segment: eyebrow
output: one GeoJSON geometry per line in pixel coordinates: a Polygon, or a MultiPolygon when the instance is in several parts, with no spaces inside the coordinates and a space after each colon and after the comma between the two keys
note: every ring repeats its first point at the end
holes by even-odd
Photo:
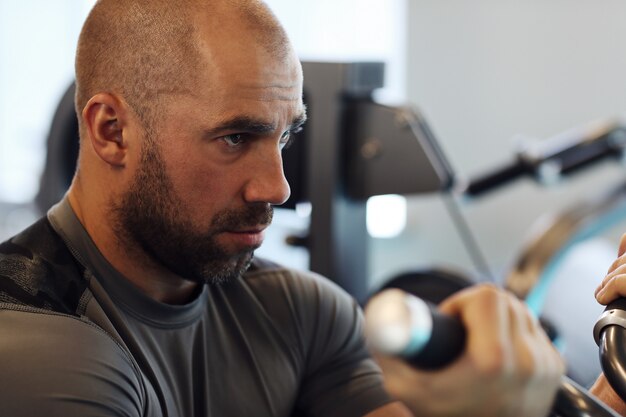
{"type": "Polygon", "coordinates": [[[217,135],[225,131],[238,131],[259,134],[266,134],[275,131],[275,125],[271,123],[267,123],[245,116],[238,116],[231,119],[228,119],[220,123],[208,131],[209,136],[217,135]]]}
{"type": "Polygon", "coordinates": [[[290,125],[288,130],[294,130],[301,127],[302,126],[306,123],[307,119],[306,108],[304,109],[302,113],[295,117],[290,125]]]}
{"type": "MultiPolygon", "coordinates": [[[[268,123],[246,116],[238,116],[224,121],[208,131],[208,135],[213,136],[225,131],[238,131],[261,135],[270,133],[276,131],[276,125],[272,123],[268,123]]],[[[307,118],[306,114],[304,111],[294,118],[288,127],[287,131],[293,130],[299,128],[306,122],[307,118]]]]}

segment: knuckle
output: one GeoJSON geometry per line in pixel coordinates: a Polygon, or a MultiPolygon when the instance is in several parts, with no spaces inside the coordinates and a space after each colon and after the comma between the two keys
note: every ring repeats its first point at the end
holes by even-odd
{"type": "Polygon", "coordinates": [[[620,239],[620,247],[624,245],[626,245],[626,233],[622,234],[622,235],[620,239]]]}
{"type": "Polygon", "coordinates": [[[505,375],[509,375],[511,371],[510,357],[507,349],[501,345],[493,346],[487,351],[481,353],[482,357],[476,366],[479,373],[485,377],[491,379],[504,376],[505,375]]]}
{"type": "Polygon", "coordinates": [[[613,275],[603,286],[603,288],[605,292],[608,290],[613,290],[614,286],[615,286],[615,282],[614,282],[616,277],[614,276],[613,275]]]}
{"type": "Polygon", "coordinates": [[[477,297],[481,297],[480,298],[479,302],[488,304],[489,305],[493,305],[501,301],[505,296],[503,290],[498,289],[495,285],[491,284],[481,284],[477,289],[477,297]]]}
{"type": "Polygon", "coordinates": [[[622,257],[618,257],[612,262],[608,270],[608,272],[609,274],[615,270],[620,264],[620,258],[622,257]]]}
{"type": "Polygon", "coordinates": [[[615,274],[605,285],[605,291],[615,292],[620,293],[625,292],[624,288],[626,285],[626,275],[622,274],[615,274]]]}
{"type": "Polygon", "coordinates": [[[611,265],[609,269],[609,273],[613,272],[619,268],[621,266],[623,266],[626,261],[626,254],[623,254],[615,259],[611,265]]]}
{"type": "Polygon", "coordinates": [[[610,280],[621,275],[623,275],[626,271],[626,264],[621,264],[615,268],[609,273],[607,274],[607,278],[610,280]]]}

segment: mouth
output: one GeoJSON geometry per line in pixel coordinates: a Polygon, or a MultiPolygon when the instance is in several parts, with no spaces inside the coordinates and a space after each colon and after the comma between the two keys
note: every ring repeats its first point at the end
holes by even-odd
{"type": "Polygon", "coordinates": [[[261,246],[263,242],[267,225],[259,225],[261,226],[246,227],[245,229],[233,230],[228,230],[223,233],[228,241],[232,243],[240,249],[255,249],[261,246]]]}

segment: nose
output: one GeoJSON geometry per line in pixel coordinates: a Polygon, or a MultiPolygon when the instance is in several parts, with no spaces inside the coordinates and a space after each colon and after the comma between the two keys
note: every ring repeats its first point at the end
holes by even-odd
{"type": "Polygon", "coordinates": [[[280,205],[287,201],[290,195],[290,187],[284,174],[281,149],[273,147],[266,152],[260,153],[257,157],[254,166],[250,173],[250,179],[247,183],[244,190],[244,198],[247,203],[268,203],[274,205],[280,205]]]}

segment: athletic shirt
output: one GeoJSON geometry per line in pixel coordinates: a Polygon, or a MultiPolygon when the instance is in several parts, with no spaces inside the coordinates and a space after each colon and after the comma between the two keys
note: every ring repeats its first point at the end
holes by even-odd
{"type": "Polygon", "coordinates": [[[381,372],[369,355],[362,336],[362,315],[356,302],[335,284],[316,274],[296,271],[256,259],[245,276],[223,285],[205,285],[197,297],[186,305],[168,305],[149,298],[120,274],[99,251],[65,199],[36,224],[0,246],[0,415],[15,417],[37,416],[62,417],[74,416],[123,417],[246,417],[280,416],[359,417],[391,401],[382,386],[381,372]]]}

